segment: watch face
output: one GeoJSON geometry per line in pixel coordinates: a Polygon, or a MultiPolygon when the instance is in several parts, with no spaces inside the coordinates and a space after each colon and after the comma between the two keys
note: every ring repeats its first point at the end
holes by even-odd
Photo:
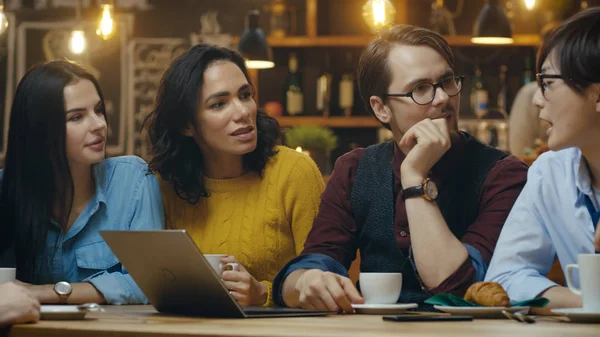
{"type": "Polygon", "coordinates": [[[67,282],[62,281],[57,283],[56,283],[54,288],[57,293],[63,295],[67,295],[71,293],[72,291],[72,286],[67,282]]]}
{"type": "Polygon", "coordinates": [[[427,196],[433,200],[436,200],[438,196],[438,190],[436,185],[433,181],[429,180],[426,184],[425,189],[427,196]]]}

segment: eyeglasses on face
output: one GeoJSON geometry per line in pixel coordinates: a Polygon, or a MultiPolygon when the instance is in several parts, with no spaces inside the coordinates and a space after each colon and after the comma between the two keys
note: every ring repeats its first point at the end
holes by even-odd
{"type": "Polygon", "coordinates": [[[545,92],[548,86],[548,84],[543,80],[548,79],[564,79],[563,75],[553,74],[549,74],[537,73],[536,75],[536,79],[538,87],[540,88],[543,96],[545,97],[545,92]]]}
{"type": "Polygon", "coordinates": [[[462,83],[465,77],[458,75],[450,75],[435,83],[424,82],[418,84],[411,90],[407,93],[403,94],[386,94],[383,96],[392,97],[410,97],[417,105],[426,105],[430,103],[434,100],[436,93],[436,89],[439,87],[450,97],[458,95],[462,88],[462,83]]]}

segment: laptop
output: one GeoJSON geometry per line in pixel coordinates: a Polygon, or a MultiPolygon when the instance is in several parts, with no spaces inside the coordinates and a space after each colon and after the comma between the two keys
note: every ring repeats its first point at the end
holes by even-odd
{"type": "Polygon", "coordinates": [[[199,249],[185,230],[162,230],[160,231],[99,231],[103,238],[157,311],[165,313],[210,317],[235,318],[309,316],[323,316],[334,312],[276,307],[241,307],[230,294],[219,276],[212,268],[199,249]]]}

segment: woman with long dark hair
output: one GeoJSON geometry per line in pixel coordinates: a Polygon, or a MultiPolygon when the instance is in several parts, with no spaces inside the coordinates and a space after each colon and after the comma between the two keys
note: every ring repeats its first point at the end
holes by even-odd
{"type": "Polygon", "coordinates": [[[258,111],[253,96],[253,89],[243,58],[234,50],[206,45],[196,45],[173,61],[163,76],[154,109],[146,120],[153,158],[149,164],[151,170],[158,173],[164,202],[167,228],[185,228],[203,253],[228,254],[221,262],[239,263],[240,270],[222,272],[222,277],[232,296],[242,305],[271,305],[271,283],[279,269],[288,261],[300,253],[319,207],[319,198],[324,186],[320,172],[310,157],[288,148],[276,145],[280,131],[276,120],[258,111]]]}
{"type": "Polygon", "coordinates": [[[80,303],[91,302],[115,304],[146,303],[146,298],[124,269],[100,235],[99,230],[162,229],[164,221],[164,213],[157,180],[154,175],[147,175],[147,164],[138,157],[128,156],[105,159],[105,146],[107,138],[107,121],[103,95],[97,80],[77,64],[66,61],[53,61],[30,69],[19,83],[12,106],[6,156],[0,193],[0,248],[5,255],[13,251],[17,270],[17,279],[25,284],[36,296],[41,303],[80,303]]]}
{"type": "Polygon", "coordinates": [[[503,228],[486,276],[486,280],[498,282],[504,287],[512,301],[519,301],[539,296],[548,298],[551,303],[544,309],[582,307],[582,297],[572,292],[568,288],[553,282],[545,277],[557,256],[565,273],[569,264],[577,263],[579,254],[593,254],[600,251],[600,14],[600,8],[594,7],[580,12],[557,27],[544,42],[539,52],[537,62],[537,78],[538,88],[532,101],[540,110],[540,119],[545,120],[550,126],[547,131],[549,152],[542,154],[529,169],[527,183],[512,209],[503,228]]]}

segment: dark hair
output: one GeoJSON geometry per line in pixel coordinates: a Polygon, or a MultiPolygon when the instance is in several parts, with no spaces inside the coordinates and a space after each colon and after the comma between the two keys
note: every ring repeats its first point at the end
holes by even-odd
{"type": "MultiPolygon", "coordinates": [[[[191,137],[185,136],[181,133],[187,126],[196,124],[195,117],[200,94],[202,90],[204,72],[215,61],[228,61],[237,65],[251,85],[251,81],[243,57],[236,51],[222,47],[200,44],[194,46],[174,60],[163,76],[159,87],[154,109],[145,119],[143,128],[147,128],[150,141],[152,158],[149,164],[149,171],[159,173],[161,177],[172,185],[177,195],[192,205],[197,203],[201,198],[210,196],[204,186],[204,158],[198,146],[191,137]]],[[[256,123],[258,134],[257,146],[255,150],[243,156],[243,168],[261,174],[269,158],[276,153],[274,147],[280,136],[280,129],[277,121],[259,110],[256,123]]]]}
{"type": "MultiPolygon", "coordinates": [[[[360,95],[364,103],[367,110],[374,116],[376,116],[369,102],[371,96],[379,96],[385,104],[387,100],[386,94],[392,80],[392,75],[388,65],[388,57],[391,50],[397,45],[426,46],[432,48],[441,55],[447,61],[451,68],[454,68],[454,55],[450,46],[446,40],[439,34],[431,30],[410,25],[404,24],[398,24],[381,31],[379,37],[369,43],[362,52],[358,67],[358,84],[360,95]]],[[[382,123],[383,126],[390,130],[389,124],[382,123]]]]}
{"type": "Polygon", "coordinates": [[[573,16],[558,26],[548,37],[543,43],[538,54],[536,69],[539,74],[543,64],[548,57],[550,53],[554,53],[557,62],[564,80],[567,85],[577,92],[581,93],[592,84],[600,82],[600,7],[593,7],[582,11],[573,16]]]}
{"type": "Polygon", "coordinates": [[[33,67],[27,72],[18,85],[12,106],[5,163],[0,196],[0,247],[4,250],[14,245],[18,279],[27,282],[39,282],[38,275],[41,269],[49,267],[46,253],[55,254],[48,251],[46,246],[47,234],[53,219],[63,230],[68,222],[73,200],[73,181],[66,152],[66,115],[64,97],[64,88],[77,80],[84,79],[93,82],[104,107],[104,98],[97,80],[79,65],[69,61],[58,60],[33,67]]]}

